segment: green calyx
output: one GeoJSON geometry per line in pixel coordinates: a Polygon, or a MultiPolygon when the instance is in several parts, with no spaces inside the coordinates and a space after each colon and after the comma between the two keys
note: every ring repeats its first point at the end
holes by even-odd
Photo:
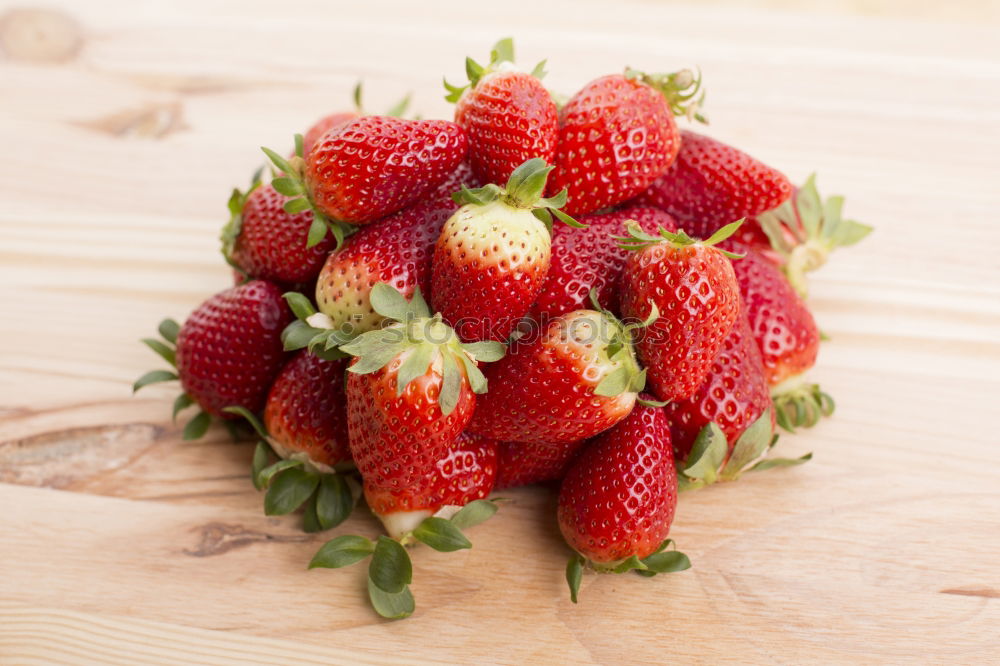
{"type": "Polygon", "coordinates": [[[595,563],[576,553],[570,557],[566,569],[566,578],[570,591],[570,598],[573,603],[578,603],[578,595],[584,568],[588,566],[600,573],[625,573],[632,571],[645,577],[652,577],[658,574],[678,572],[689,569],[691,565],[690,559],[685,554],[674,549],[667,549],[674,544],[673,539],[665,539],[653,553],[641,559],[634,555],[621,561],[609,563],[595,563]]]}
{"type": "MultiPolygon", "coordinates": [[[[614,238],[622,249],[630,251],[639,251],[651,246],[666,242],[677,248],[698,244],[709,247],[717,245],[736,233],[746,219],[741,219],[722,227],[706,239],[701,240],[690,237],[683,229],[676,232],[670,232],[660,226],[656,234],[646,233],[635,220],[626,220],[625,225],[625,235],[614,238]]],[[[741,259],[744,255],[720,249],[718,250],[731,259],[741,259]]]]}
{"type": "Polygon", "coordinates": [[[270,436],[258,417],[243,407],[227,407],[222,411],[243,417],[259,437],[252,459],[251,470],[251,479],[257,491],[266,491],[264,499],[264,512],[269,516],[289,514],[304,506],[303,519],[303,529],[307,532],[318,532],[333,528],[342,523],[352,512],[361,494],[361,484],[351,476],[335,473],[324,473],[306,460],[291,458],[286,459],[276,454],[270,443],[270,436]]]}
{"type": "Polygon", "coordinates": [[[705,93],[702,89],[702,75],[699,68],[696,73],[689,69],[685,69],[670,73],[649,74],[630,68],[626,68],[625,76],[630,79],[641,81],[655,89],[663,95],[675,116],[685,116],[690,121],[697,121],[707,125],[707,120],[700,112],[704,104],[705,93]]]}
{"type": "Polygon", "coordinates": [[[373,309],[387,320],[388,324],[379,330],[365,332],[339,349],[359,359],[348,370],[359,375],[380,371],[397,357],[403,358],[397,373],[397,395],[402,395],[409,383],[431,371],[436,371],[442,378],[438,402],[443,415],[451,414],[457,404],[465,381],[476,394],[486,393],[488,387],[486,379],[476,363],[496,361],[504,356],[506,349],[501,343],[492,341],[462,343],[452,328],[443,322],[440,314],[431,316],[429,308],[418,288],[410,301],[387,283],[377,283],[372,290],[369,298],[373,309]]]}
{"type": "Polygon", "coordinates": [[[823,417],[828,417],[832,415],[836,407],[834,399],[820,388],[819,384],[805,382],[801,376],[795,376],[772,388],[772,396],[776,411],[776,423],[786,431],[794,433],[797,428],[811,428],[823,417]]]}
{"type": "Polygon", "coordinates": [[[288,160],[269,148],[261,148],[273,165],[282,175],[275,177],[271,182],[272,187],[281,194],[289,198],[282,207],[289,215],[311,210],[313,219],[307,234],[306,247],[311,248],[320,243],[329,232],[336,239],[336,250],[341,247],[346,237],[356,231],[356,227],[345,222],[329,218],[316,208],[310,197],[304,178],[305,161],[303,155],[303,138],[301,134],[295,134],[295,156],[288,160]]]}
{"type": "Polygon", "coordinates": [[[224,225],[220,234],[221,252],[227,263],[244,277],[248,277],[244,269],[235,262],[234,255],[236,243],[242,229],[242,215],[247,199],[261,184],[261,177],[264,167],[260,167],[252,176],[250,187],[244,192],[235,187],[226,205],[230,215],[229,221],[224,225]]]}
{"type": "MultiPolygon", "coordinates": [[[[152,350],[171,366],[173,370],[153,370],[144,374],[135,381],[132,388],[133,394],[148,385],[179,380],[176,365],[176,341],[181,327],[175,320],[167,318],[159,324],[158,329],[161,339],[151,338],[144,338],[140,341],[152,350]]],[[[187,422],[182,432],[182,438],[186,441],[198,439],[206,433],[211,423],[211,416],[201,409],[187,422]]],[[[189,394],[181,392],[174,401],[172,411],[172,418],[175,424],[178,414],[196,403],[189,394]]]]}
{"type": "MultiPolygon", "coordinates": [[[[489,62],[485,67],[467,56],[465,63],[466,74],[470,82],[463,86],[457,86],[450,84],[445,78],[443,82],[444,86],[448,93],[444,98],[450,102],[458,102],[465,90],[475,87],[482,78],[488,74],[506,67],[512,66],[515,60],[514,51],[514,46],[512,38],[505,38],[498,41],[491,50],[489,62]]],[[[542,60],[532,70],[531,75],[541,79],[546,73],[544,69],[546,61],[542,60]]]]}
{"type": "Polygon", "coordinates": [[[823,201],[815,184],[815,174],[812,174],[803,186],[798,189],[794,196],[775,209],[757,216],[757,221],[769,239],[774,250],[785,259],[784,272],[800,296],[806,297],[808,290],[806,274],[821,267],[835,248],[854,245],[871,233],[873,227],[842,217],[842,209],[844,200],[843,196],[832,196],[823,201]]]}
{"type": "Polygon", "coordinates": [[[780,466],[800,465],[812,458],[811,453],[796,459],[772,458],[766,457],[779,438],[772,431],[770,407],[741,434],[729,455],[729,445],[724,434],[717,424],[710,422],[699,432],[686,461],[678,467],[678,485],[680,491],[696,489],[721,481],[734,481],[747,471],[762,470],[780,466]]]}
{"type": "Polygon", "coordinates": [[[586,226],[560,210],[567,203],[568,191],[564,189],[554,196],[546,198],[542,196],[546,186],[548,175],[555,168],[540,158],[533,158],[526,161],[513,171],[505,187],[492,184],[479,188],[470,189],[463,186],[461,190],[451,196],[458,205],[474,205],[483,206],[498,200],[511,207],[528,210],[551,231],[554,217],[571,227],[586,228],[586,226]]]}
{"type": "Polygon", "coordinates": [[[332,323],[328,317],[317,312],[311,301],[299,292],[286,292],[283,296],[296,318],[282,332],[281,338],[285,352],[304,349],[324,360],[335,360],[344,358],[348,355],[340,351],[339,346],[348,343],[356,337],[353,330],[332,328],[332,323]]]}
{"type": "Polygon", "coordinates": [[[379,615],[388,619],[402,619],[412,614],[415,609],[415,601],[409,589],[413,575],[412,561],[403,543],[417,540],[440,552],[452,552],[473,547],[462,531],[493,517],[498,508],[495,502],[487,500],[474,500],[448,518],[432,516],[425,519],[412,531],[395,540],[383,535],[374,540],[356,535],[341,535],[323,545],[310,561],[308,568],[340,568],[352,565],[370,557],[367,584],[369,599],[374,609],[379,615]]]}
{"type": "MultiPolygon", "coordinates": [[[[651,312],[645,321],[626,324],[622,323],[610,312],[602,308],[597,299],[596,291],[592,289],[590,295],[592,305],[601,315],[601,339],[607,341],[605,352],[608,361],[616,367],[602,378],[594,390],[594,394],[607,397],[614,397],[626,392],[639,393],[645,388],[646,378],[646,370],[640,367],[635,356],[632,332],[650,326],[660,315],[654,303],[651,312]]],[[[650,406],[661,406],[666,403],[658,403],[650,406]]],[[[642,400],[643,405],[650,402],[642,400]]]]}

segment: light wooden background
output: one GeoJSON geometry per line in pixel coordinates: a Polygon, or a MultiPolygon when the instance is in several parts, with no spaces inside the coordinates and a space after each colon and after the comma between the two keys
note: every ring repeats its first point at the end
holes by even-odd
{"type": "MultiPolygon", "coordinates": [[[[827,2],[801,10],[776,0],[779,11],[720,3],[681,8],[654,1],[515,3],[506,7],[372,0],[361,3],[154,2],[51,0],[48,5],[74,21],[37,34],[23,14],[0,27],[0,663],[345,663],[462,662],[602,664],[687,662],[1000,663],[1000,445],[996,426],[1000,391],[1000,58],[997,3],[827,2]],[[656,71],[699,63],[705,74],[713,133],[786,170],[797,181],[818,169],[821,191],[848,194],[847,213],[876,227],[876,233],[815,276],[811,304],[829,337],[814,375],[840,403],[836,418],[778,445],[788,456],[814,450],[814,462],[683,496],[673,535],[695,563],[690,572],[648,580],[632,576],[586,577],[578,607],[568,602],[550,492],[518,490],[495,520],[473,531],[474,550],[450,555],[415,551],[417,614],[403,623],[382,622],[362,604],[363,571],[305,571],[305,564],[324,537],[300,534],[296,518],[268,519],[246,476],[250,447],[232,444],[220,428],[198,443],[183,443],[167,416],[172,390],[152,389],[132,399],[129,383],[157,360],[136,342],[166,314],[179,318],[229,279],[215,248],[229,187],[244,182],[260,161],[259,145],[284,146],[316,117],[346,104],[355,79],[365,79],[370,109],[382,109],[407,89],[424,115],[449,114],[439,86],[442,73],[459,80],[465,54],[482,57],[496,37],[515,35],[523,63],[549,57],[551,86],[568,93],[594,76],[630,65],[656,71]],[[37,35],[63,35],[39,45],[37,35]]],[[[375,521],[359,513],[346,527],[374,535],[375,521]]]]}

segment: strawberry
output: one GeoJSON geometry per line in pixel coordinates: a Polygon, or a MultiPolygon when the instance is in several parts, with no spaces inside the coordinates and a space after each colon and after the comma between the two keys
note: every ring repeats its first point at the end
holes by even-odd
{"type": "Polygon", "coordinates": [[[690,567],[689,559],[680,552],[664,550],[671,543],[667,538],[677,505],[677,480],[667,419],[660,408],[638,405],[627,418],[588,444],[571,466],[560,486],[557,515],[560,530],[567,543],[577,552],[566,567],[572,602],[576,603],[584,565],[588,563],[598,571],[620,573],[634,569],[646,575],[684,570],[690,567]]]}
{"type": "MultiPolygon", "coordinates": [[[[553,319],[541,331],[532,331],[513,343],[506,357],[487,367],[485,373],[490,385],[490,392],[482,397],[469,425],[469,431],[503,441],[539,443],[550,445],[578,442],[602,432],[624,418],[631,411],[644,384],[645,372],[640,370],[632,351],[631,332],[637,326],[624,326],[608,313],[591,310],[578,310],[553,319]]],[[[564,447],[563,452],[567,459],[572,455],[573,447],[564,447]]]]}
{"type": "Polygon", "coordinates": [[[346,360],[323,360],[305,350],[293,357],[280,372],[270,389],[263,414],[263,423],[269,435],[268,441],[281,458],[301,460],[324,472],[332,472],[334,468],[350,462],[347,425],[345,372],[347,365],[346,360]]]}
{"type": "Polygon", "coordinates": [[[579,441],[557,443],[539,442],[528,443],[520,442],[506,442],[499,444],[498,461],[499,470],[496,481],[496,489],[528,485],[561,479],[574,455],[585,442],[579,441]]]}
{"type": "Polygon", "coordinates": [[[682,231],[674,233],[662,229],[658,235],[647,234],[631,221],[626,226],[628,235],[620,239],[623,247],[633,251],[624,269],[621,293],[621,313],[625,319],[645,319],[655,310],[662,314],[643,333],[636,346],[639,357],[648,370],[648,378],[654,393],[662,400],[673,401],[693,396],[709,373],[713,361],[734,324],[740,308],[739,290],[729,256],[735,256],[713,246],[736,231],[740,223],[729,224],[704,241],[696,241],[682,231]]]}
{"type": "Polygon", "coordinates": [[[740,436],[765,412],[770,412],[771,430],[768,437],[773,434],[774,416],[771,399],[760,353],[745,311],[741,311],[733,327],[712,363],[707,379],[692,397],[671,402],[663,408],[669,419],[676,460],[686,460],[698,434],[710,421],[717,424],[728,442],[734,445],[740,436]]]}
{"type": "MultiPolygon", "coordinates": [[[[360,485],[352,478],[341,473],[351,468],[347,426],[345,379],[346,361],[342,358],[326,361],[304,350],[292,358],[280,372],[270,389],[264,410],[262,423],[255,414],[241,407],[230,407],[227,411],[243,416],[261,438],[253,457],[252,479],[257,490],[265,490],[264,507],[266,515],[286,515],[304,506],[303,527],[308,533],[326,530],[342,523],[351,513],[360,495],[360,485]],[[276,454],[279,461],[271,463],[272,454],[276,454]]],[[[294,311],[299,306],[289,299],[294,311]]]]}
{"type": "Polygon", "coordinates": [[[742,298],[745,304],[751,329],[761,353],[766,377],[776,405],[778,423],[789,430],[801,426],[812,427],[822,415],[831,415],[834,408],[833,400],[816,385],[805,381],[803,374],[815,364],[820,344],[820,332],[810,311],[780,270],[759,253],[736,244],[729,244],[730,249],[747,253],[744,258],[733,263],[742,298]]]}
{"type": "Polygon", "coordinates": [[[308,154],[315,146],[322,137],[331,131],[361,117],[362,114],[358,111],[350,111],[346,112],[335,112],[321,118],[311,125],[304,135],[303,142],[304,154],[308,154]]]}
{"type": "Polygon", "coordinates": [[[233,420],[237,415],[225,410],[234,407],[257,413],[264,405],[268,390],[285,360],[281,338],[282,331],[291,320],[291,314],[282,299],[281,290],[269,281],[254,280],[218,293],[197,307],[181,327],[168,319],[160,325],[160,331],[167,343],[149,339],[143,341],[174,366],[177,372],[153,371],[140,378],[133,387],[134,392],[151,383],[180,379],[183,392],[174,405],[174,415],[195,402],[202,410],[185,426],[184,439],[195,439],[204,434],[210,423],[210,416],[233,420]]]}
{"type": "Polygon", "coordinates": [[[367,332],[340,349],[356,357],[348,369],[347,399],[351,454],[364,480],[364,493],[371,509],[382,521],[389,534],[375,541],[346,534],[323,545],[309,567],[342,567],[370,556],[368,595],[376,611],[387,617],[406,617],[415,607],[408,586],[412,578],[412,566],[403,544],[415,539],[443,552],[472,547],[460,529],[488,518],[497,508],[483,499],[492,489],[496,466],[496,442],[461,435],[475,408],[476,396],[488,388],[476,362],[494,360],[503,356],[503,346],[495,342],[461,343],[453,330],[430,313],[418,290],[408,303],[398,291],[380,282],[369,295],[374,309],[392,322],[382,329],[367,332]]]}
{"type": "Polygon", "coordinates": [[[222,231],[223,255],[231,265],[246,276],[270,280],[287,285],[298,285],[312,282],[318,274],[327,254],[334,248],[334,239],[325,237],[315,245],[307,247],[307,239],[313,216],[308,212],[288,213],[283,206],[290,200],[275,190],[271,184],[260,185],[256,180],[247,193],[234,190],[229,200],[230,220],[222,231]]]}
{"type": "Polygon", "coordinates": [[[469,144],[469,160],[474,171],[484,182],[497,183],[506,182],[517,167],[531,158],[540,158],[552,164],[559,134],[558,109],[550,94],[540,82],[544,63],[540,63],[530,75],[513,68],[513,43],[509,38],[500,41],[493,48],[489,64],[485,68],[469,58],[465,61],[470,84],[464,88],[445,84],[450,94],[445,98],[456,103],[454,120],[466,131],[469,144]]]}
{"type": "Polygon", "coordinates": [[[694,97],[700,86],[700,77],[695,79],[689,70],[667,75],[652,76],[629,70],[625,74],[604,76],[588,83],[566,103],[561,112],[561,126],[555,161],[557,167],[549,184],[552,192],[566,188],[570,192],[566,212],[572,215],[581,215],[626,201],[642,192],[671,166],[681,145],[673,113],[693,113],[700,100],[687,108],[683,104],[694,97]]]}
{"type": "MultiPolygon", "coordinates": [[[[314,123],[305,133],[303,141],[304,154],[308,154],[318,141],[326,134],[334,129],[360,117],[370,115],[363,109],[362,98],[362,84],[358,81],[353,90],[353,96],[354,110],[335,112],[323,117],[314,123]]],[[[389,110],[384,115],[394,117],[402,117],[405,112],[410,100],[410,96],[406,95],[389,110]]]]}
{"type": "Polygon", "coordinates": [[[429,293],[432,254],[443,224],[458,207],[450,195],[462,187],[475,184],[476,180],[467,164],[462,164],[446,181],[422,201],[375,224],[363,227],[328,257],[316,285],[316,301],[320,310],[330,318],[326,326],[354,334],[372,330],[383,320],[370,306],[368,294],[377,282],[388,283],[408,298],[419,285],[422,293],[429,293]]]}
{"type": "Polygon", "coordinates": [[[304,154],[304,138],[297,134],[295,156],[287,160],[268,148],[262,148],[277,170],[284,174],[271,182],[278,192],[290,198],[283,206],[288,213],[311,211],[312,219],[307,238],[307,248],[318,244],[328,231],[335,236],[338,248],[355,226],[369,223],[396,212],[418,201],[447,179],[465,157],[467,146],[464,130],[452,122],[435,120],[406,120],[385,116],[365,116],[336,127],[323,136],[308,154],[304,154]]]}
{"type": "Polygon", "coordinates": [[[432,297],[435,308],[464,340],[505,340],[528,311],[542,287],[550,262],[550,228],[553,215],[567,224],[579,224],[558,210],[565,201],[566,193],[547,199],[541,197],[551,167],[538,157],[527,161],[516,169],[504,188],[492,184],[472,191],[466,188],[456,195],[456,200],[464,205],[444,224],[432,260],[432,297]]]}
{"type": "Polygon", "coordinates": [[[532,308],[532,314],[537,319],[554,317],[588,306],[591,289],[596,292],[598,303],[605,309],[616,310],[621,272],[629,253],[618,246],[612,233],[620,231],[624,222],[631,219],[637,221],[643,230],[653,234],[661,227],[671,231],[676,231],[676,224],[669,215],[657,209],[646,207],[630,207],[612,213],[589,215],[579,219],[587,227],[582,229],[559,225],[552,229],[552,256],[546,280],[532,308]]]}
{"type": "Polygon", "coordinates": [[[685,130],[681,132],[680,150],[673,165],[636,199],[636,203],[656,206],[675,216],[688,234],[697,237],[707,236],[717,228],[734,220],[759,214],[774,208],[790,197],[792,186],[783,174],[730,146],[706,136],[685,130]]]}
{"type": "Polygon", "coordinates": [[[768,238],[770,247],[779,255],[786,276],[801,297],[805,297],[807,293],[805,274],[822,266],[830,253],[837,247],[853,245],[873,231],[870,226],[842,217],[843,197],[837,196],[830,197],[824,201],[817,190],[814,173],[801,188],[797,188],[789,199],[774,209],[758,215],[757,222],[768,238]]]}
{"type": "Polygon", "coordinates": [[[393,538],[413,529],[413,523],[451,503],[461,505],[463,497],[447,496],[437,484],[433,471],[459,444],[458,436],[467,426],[476,402],[476,394],[486,391],[486,382],[474,359],[490,360],[503,356],[500,343],[462,344],[448,326],[437,317],[432,318],[418,290],[410,303],[388,285],[381,283],[372,289],[371,300],[376,311],[397,323],[362,335],[340,350],[359,357],[350,365],[347,386],[351,454],[365,482],[365,495],[373,511],[383,520],[393,538]]]}

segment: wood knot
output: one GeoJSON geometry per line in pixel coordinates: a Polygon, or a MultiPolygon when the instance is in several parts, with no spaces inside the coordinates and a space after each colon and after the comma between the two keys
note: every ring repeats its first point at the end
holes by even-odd
{"type": "Polygon", "coordinates": [[[21,8],[10,10],[0,18],[0,47],[11,60],[35,63],[62,63],[74,59],[80,50],[83,42],[82,30],[78,22],[70,16],[62,12],[48,9],[35,9],[21,8]]]}
{"type": "Polygon", "coordinates": [[[116,137],[124,138],[131,137],[161,139],[174,132],[182,130],[187,127],[183,120],[183,105],[179,102],[152,103],[141,107],[121,110],[93,120],[74,122],[78,126],[97,131],[116,137]]]}
{"type": "Polygon", "coordinates": [[[207,557],[221,555],[231,550],[262,542],[293,543],[310,541],[311,537],[307,535],[278,535],[255,531],[247,529],[241,525],[212,522],[193,529],[200,534],[200,542],[195,548],[183,550],[185,554],[194,557],[207,557]]]}

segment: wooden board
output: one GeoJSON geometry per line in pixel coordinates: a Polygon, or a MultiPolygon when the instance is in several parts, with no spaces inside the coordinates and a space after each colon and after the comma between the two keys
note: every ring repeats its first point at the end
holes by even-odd
{"type": "MultiPolygon", "coordinates": [[[[834,11],[796,14],[714,4],[701,9],[648,1],[519,3],[509,9],[377,0],[340,7],[316,0],[288,3],[84,3],[56,0],[46,3],[71,21],[0,26],[0,504],[0,663],[663,663],[669,661],[980,663],[1000,661],[1000,448],[994,423],[1000,382],[1000,224],[1000,56],[993,3],[949,3],[965,24],[846,15],[856,5],[880,14],[877,3],[827,3],[834,11]],[[220,429],[198,443],[182,443],[168,415],[171,390],[155,388],[131,398],[130,381],[157,361],[137,343],[165,314],[179,319],[229,279],[215,246],[229,188],[243,183],[261,160],[258,145],[282,146],[318,116],[345,105],[355,79],[366,80],[368,108],[382,109],[407,89],[425,116],[447,116],[440,76],[460,79],[464,55],[481,56],[496,37],[514,34],[526,64],[548,56],[551,87],[565,91],[626,64],[653,70],[700,64],[705,74],[713,133],[782,168],[797,182],[818,169],[821,190],[848,194],[847,213],[876,226],[876,233],[814,276],[811,302],[829,341],[814,374],[840,405],[835,418],[779,444],[785,454],[816,453],[808,466],[765,473],[682,497],[673,534],[696,564],[692,571],[651,580],[630,576],[586,576],[579,606],[568,602],[550,491],[518,489],[496,520],[473,531],[474,550],[450,555],[415,551],[417,613],[404,623],[382,622],[362,603],[364,571],[305,571],[305,564],[325,537],[302,535],[294,518],[267,518],[247,478],[249,446],[232,444],[220,429]]],[[[345,528],[375,535],[376,522],[360,512],[345,528]]]]}

